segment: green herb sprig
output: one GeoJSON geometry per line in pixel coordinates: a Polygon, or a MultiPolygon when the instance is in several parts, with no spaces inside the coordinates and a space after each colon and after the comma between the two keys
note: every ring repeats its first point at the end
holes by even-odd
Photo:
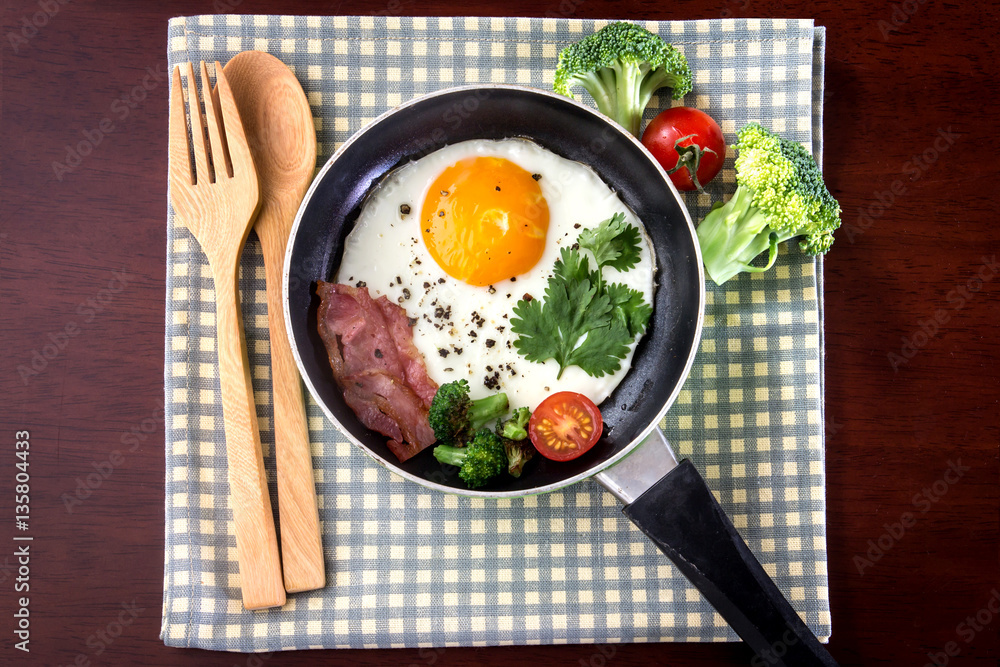
{"type": "Polygon", "coordinates": [[[514,307],[511,329],[518,336],[514,343],[516,350],[529,361],[540,363],[553,358],[560,364],[559,378],[567,366],[578,366],[591,376],[598,377],[618,371],[631,343],[644,332],[653,311],[640,292],[619,283],[606,283],[603,274],[604,266],[627,272],[639,262],[641,237],[639,229],[625,222],[624,213],[618,213],[594,228],[582,231],[574,248],[562,248],[546,287],[544,299],[520,299],[514,307]],[[592,254],[596,268],[589,267],[592,254]]]}

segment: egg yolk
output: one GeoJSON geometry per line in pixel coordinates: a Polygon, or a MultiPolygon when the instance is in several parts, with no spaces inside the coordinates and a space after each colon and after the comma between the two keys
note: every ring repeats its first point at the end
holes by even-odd
{"type": "Polygon", "coordinates": [[[441,268],[452,277],[476,286],[487,286],[529,271],[543,255],[549,222],[549,210],[538,183],[532,174],[507,159],[496,157],[469,157],[445,169],[432,184],[424,201],[420,218],[423,238],[431,255],[441,268]]]}

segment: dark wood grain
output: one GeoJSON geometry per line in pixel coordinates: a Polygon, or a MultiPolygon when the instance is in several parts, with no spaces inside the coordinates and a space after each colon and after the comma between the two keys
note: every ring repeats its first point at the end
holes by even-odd
{"type": "MultiPolygon", "coordinates": [[[[828,28],[825,171],[831,188],[843,205],[845,226],[826,262],[829,565],[834,634],[830,651],[844,665],[923,665],[953,642],[961,654],[946,659],[950,665],[996,664],[998,616],[969,640],[960,623],[984,609],[998,585],[998,453],[999,268],[983,261],[1000,251],[996,179],[1000,97],[995,39],[1000,23],[996,4],[912,0],[897,4],[741,0],[693,3],[485,0],[473,8],[403,0],[387,3],[226,0],[126,2],[21,0],[5,2],[0,60],[0,179],[0,276],[3,410],[0,414],[0,508],[12,509],[15,430],[30,430],[32,483],[31,654],[13,649],[13,548],[0,551],[0,663],[11,664],[237,665],[330,663],[434,665],[605,664],[593,646],[315,652],[254,657],[165,648],[158,639],[163,567],[163,455],[162,404],[167,88],[161,83],[122,120],[111,105],[140,81],[148,67],[166,69],[166,20],[172,16],[217,12],[230,7],[242,13],[348,14],[355,13],[538,15],[568,11],[577,16],[681,19],[750,16],[813,17],[828,28]],[[76,169],[57,178],[52,165],[107,117],[115,126],[76,169]],[[856,560],[908,511],[917,521],[868,567],[856,560]],[[70,513],[62,497],[112,459],[113,471],[70,513]],[[957,461],[970,468],[932,505],[919,499],[957,461]],[[37,374],[24,381],[17,371],[52,339],[65,343],[37,374]],[[44,7],[59,11],[16,49],[10,38],[44,7]],[[107,647],[98,635],[117,619],[125,604],[138,614],[107,647]],[[920,349],[894,369],[889,353],[902,355],[906,341],[920,349]],[[930,336],[919,332],[937,313],[943,321],[930,336]],[[913,158],[925,154],[936,158],[915,169],[913,158]],[[134,427],[146,438],[138,442],[125,439],[134,427]],[[954,137],[948,145],[934,143],[942,132],[954,137]]],[[[739,665],[751,657],[742,645],[621,645],[606,664],[739,665]]],[[[0,520],[0,539],[12,545],[13,519],[0,520]]]]}

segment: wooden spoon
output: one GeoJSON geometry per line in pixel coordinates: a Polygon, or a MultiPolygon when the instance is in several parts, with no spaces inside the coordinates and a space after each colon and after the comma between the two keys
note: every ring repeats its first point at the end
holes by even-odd
{"type": "Polygon", "coordinates": [[[261,204],[254,228],[260,238],[265,266],[270,342],[281,549],[285,589],[291,593],[322,588],[325,584],[324,563],[308,429],[301,382],[285,331],[281,288],[286,245],[297,209],[314,174],[316,159],[316,137],[312,112],[299,82],[287,66],[276,57],[264,52],[248,51],[237,54],[223,69],[236,101],[259,177],[261,204]]]}

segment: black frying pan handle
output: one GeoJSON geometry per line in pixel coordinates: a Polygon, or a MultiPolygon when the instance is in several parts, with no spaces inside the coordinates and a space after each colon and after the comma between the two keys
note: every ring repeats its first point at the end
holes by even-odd
{"type": "Polygon", "coordinates": [[[756,654],[750,663],[756,667],[810,667],[815,666],[836,667],[837,663],[798,616],[749,549],[710,491],[704,480],[689,460],[684,460],[622,511],[665,553],[733,628],[756,654]]]}

